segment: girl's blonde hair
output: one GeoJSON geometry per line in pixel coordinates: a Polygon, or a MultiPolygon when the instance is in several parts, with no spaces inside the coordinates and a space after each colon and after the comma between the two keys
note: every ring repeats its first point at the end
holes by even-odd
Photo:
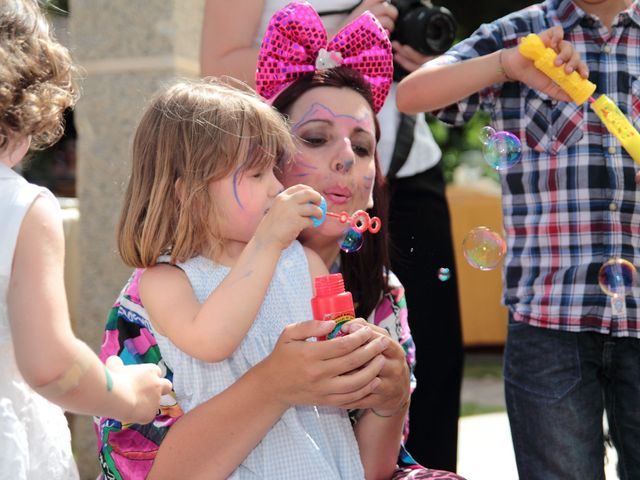
{"type": "Polygon", "coordinates": [[[63,134],[63,116],[64,110],[74,105],[77,97],[77,90],[74,79],[75,69],[67,49],[55,41],[50,32],[49,25],[35,0],[1,0],[0,5],[0,151],[4,149],[13,137],[31,136],[33,147],[43,147],[55,142],[63,134]]]}
{"type": "Polygon", "coordinates": [[[239,177],[247,170],[266,167],[290,156],[295,148],[282,116],[263,102],[253,92],[241,91],[215,80],[193,82],[182,81],[157,94],[144,114],[136,131],[133,147],[132,171],[125,197],[118,230],[118,243],[120,255],[126,264],[137,267],[153,266],[161,254],[170,254],[172,263],[185,261],[220,245],[218,215],[209,195],[208,184],[234,173],[239,177]]]}

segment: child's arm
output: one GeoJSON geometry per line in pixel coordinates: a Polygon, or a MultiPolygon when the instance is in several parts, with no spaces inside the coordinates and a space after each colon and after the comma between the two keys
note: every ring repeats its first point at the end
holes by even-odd
{"type": "MultiPolygon", "coordinates": [[[[493,84],[509,81],[520,81],[561,101],[570,101],[569,96],[548,77],[534,66],[532,61],[522,56],[515,47],[492,52],[486,55],[451,64],[429,64],[409,75],[399,83],[397,95],[397,105],[400,111],[407,113],[427,112],[439,109],[457,102],[493,84]]],[[[588,70],[571,44],[563,40],[563,32],[561,27],[555,26],[539,34],[545,45],[552,48],[558,52],[557,65],[565,64],[565,70],[568,74],[576,69],[584,79],[588,76],[588,70]]]]}
{"type": "Polygon", "coordinates": [[[108,416],[126,421],[145,423],[152,419],[158,407],[161,395],[170,391],[170,382],[159,377],[160,369],[154,365],[122,366],[118,359],[108,360],[108,371],[89,347],[74,336],[69,320],[64,285],[64,237],[58,209],[47,198],[38,197],[23,220],[16,245],[8,294],[9,317],[18,367],[23,377],[37,392],[66,409],[77,413],[108,416]]]}
{"type": "Polygon", "coordinates": [[[182,350],[192,356],[206,362],[222,361],[234,352],[250,328],[264,299],[265,294],[282,251],[294,240],[302,229],[312,226],[311,216],[321,217],[320,195],[309,187],[297,185],[289,188],[277,196],[268,212],[264,217],[252,239],[246,245],[227,276],[202,304],[198,303],[186,275],[179,269],[166,265],[158,265],[146,270],[140,282],[140,295],[155,328],[182,350]]]}
{"type": "Polygon", "coordinates": [[[261,362],[252,368],[227,389],[189,412],[173,425],[161,444],[148,479],[201,478],[227,478],[262,439],[290,405],[319,405],[339,407],[358,406],[358,402],[381,383],[376,377],[382,365],[380,355],[386,347],[378,340],[374,340],[372,329],[362,329],[352,334],[324,342],[308,342],[308,338],[324,336],[335,327],[335,322],[307,321],[286,326],[273,351],[261,362]]]}

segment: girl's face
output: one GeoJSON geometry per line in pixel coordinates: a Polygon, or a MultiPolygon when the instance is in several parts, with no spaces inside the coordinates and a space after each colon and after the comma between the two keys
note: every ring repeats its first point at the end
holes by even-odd
{"type": "MultiPolygon", "coordinates": [[[[287,187],[300,183],[310,186],[316,190],[326,199],[328,211],[339,213],[345,211],[351,214],[357,210],[369,208],[373,205],[372,194],[375,175],[375,154],[376,144],[374,114],[368,103],[360,94],[348,88],[318,87],[303,94],[293,105],[289,113],[292,131],[299,149],[293,160],[282,167],[281,181],[287,187]]],[[[318,230],[328,235],[341,236],[346,227],[333,218],[328,218],[318,230]]]]}
{"type": "Polygon", "coordinates": [[[247,170],[241,173],[238,169],[223,179],[210,182],[209,187],[209,193],[211,200],[215,203],[219,218],[219,224],[223,241],[232,241],[247,243],[254,234],[260,221],[269,209],[276,195],[284,189],[274,174],[275,164],[271,164],[261,169],[247,170]]]}

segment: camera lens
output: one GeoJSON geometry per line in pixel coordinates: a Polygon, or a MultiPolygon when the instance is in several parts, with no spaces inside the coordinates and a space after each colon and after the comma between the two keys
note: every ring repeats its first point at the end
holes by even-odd
{"type": "Polygon", "coordinates": [[[451,17],[441,12],[434,12],[426,23],[425,34],[425,42],[429,50],[434,54],[440,54],[445,52],[453,43],[455,34],[455,24],[451,17]]]}
{"type": "Polygon", "coordinates": [[[444,53],[452,44],[455,38],[456,24],[452,15],[445,7],[434,6],[428,2],[417,0],[395,0],[391,2],[398,8],[399,14],[392,37],[396,39],[401,43],[406,44],[425,55],[434,55],[444,53]]]}

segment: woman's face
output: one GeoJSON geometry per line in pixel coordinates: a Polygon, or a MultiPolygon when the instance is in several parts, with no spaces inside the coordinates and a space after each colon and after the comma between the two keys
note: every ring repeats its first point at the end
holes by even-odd
{"type": "MultiPolygon", "coordinates": [[[[368,103],[360,94],[349,88],[319,87],[306,92],[293,104],[289,114],[292,132],[297,142],[298,152],[292,161],[283,166],[281,180],[285,188],[300,183],[308,185],[316,190],[326,199],[328,211],[339,213],[345,211],[351,214],[357,210],[369,208],[373,205],[372,194],[375,177],[375,154],[376,144],[374,114],[368,103]]],[[[341,236],[346,227],[333,218],[328,218],[318,230],[328,235],[341,236]]]]}

